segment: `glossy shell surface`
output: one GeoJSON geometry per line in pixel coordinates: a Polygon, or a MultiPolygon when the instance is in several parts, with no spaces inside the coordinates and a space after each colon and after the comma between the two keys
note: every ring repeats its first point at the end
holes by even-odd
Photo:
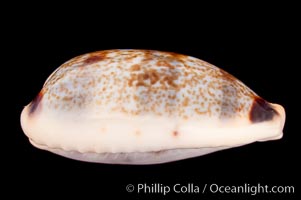
{"type": "Polygon", "coordinates": [[[86,161],[105,163],[130,164],[150,164],[167,162],[202,155],[219,150],[247,144],[253,142],[281,138],[285,119],[284,109],[279,105],[269,103],[258,96],[241,82],[226,72],[204,61],[193,57],[172,53],[147,50],[107,50],[82,55],[74,58],[61,65],[46,81],[41,91],[31,103],[24,108],[21,117],[22,128],[34,146],[71,158],[86,161]]]}

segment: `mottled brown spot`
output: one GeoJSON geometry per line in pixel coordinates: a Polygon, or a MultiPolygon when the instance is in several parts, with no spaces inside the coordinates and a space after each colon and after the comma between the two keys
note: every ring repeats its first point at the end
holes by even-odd
{"type": "Polygon", "coordinates": [[[176,100],[176,97],[178,96],[174,95],[169,95],[169,97],[168,95],[169,99],[176,100]]]}
{"type": "Polygon", "coordinates": [[[174,83],[174,79],[175,81],[177,77],[170,76],[166,76],[161,80],[163,85],[164,81],[166,83],[171,87],[176,88],[177,86],[178,85],[174,83]]]}
{"type": "Polygon", "coordinates": [[[180,61],[183,60],[187,59],[187,56],[185,55],[172,52],[167,52],[171,57],[175,59],[180,61]]]}
{"type": "Polygon", "coordinates": [[[178,131],[173,131],[173,136],[176,136],[174,137],[178,136],[179,132],[178,134],[178,131]]]}
{"type": "Polygon", "coordinates": [[[154,57],[152,51],[148,50],[144,50],[143,53],[144,53],[144,57],[142,61],[143,62],[148,62],[154,59],[154,57]]]}
{"type": "Polygon", "coordinates": [[[182,104],[184,107],[188,106],[189,102],[189,98],[185,97],[185,98],[182,104]]]}
{"type": "Polygon", "coordinates": [[[259,97],[255,97],[249,115],[250,122],[257,123],[265,121],[269,121],[273,119],[275,115],[278,115],[277,111],[266,101],[263,99],[259,97]]]}
{"type": "Polygon", "coordinates": [[[43,92],[41,91],[30,104],[29,107],[29,115],[31,115],[35,112],[36,112],[38,108],[41,109],[41,107],[40,103],[42,100],[43,96],[43,92]]]}
{"type": "Polygon", "coordinates": [[[162,60],[158,60],[160,61],[157,61],[156,65],[159,66],[167,67],[171,69],[174,69],[175,67],[175,66],[166,61],[162,60]]]}
{"type": "Polygon", "coordinates": [[[206,111],[200,111],[199,109],[195,108],[194,110],[197,114],[202,115],[206,114],[208,112],[206,111]]]}
{"type": "Polygon", "coordinates": [[[100,61],[106,58],[104,55],[100,54],[98,55],[94,55],[87,58],[84,62],[85,65],[90,65],[100,61]]]}
{"type": "Polygon", "coordinates": [[[74,98],[71,97],[68,97],[66,96],[61,99],[64,101],[70,101],[74,98]]]}
{"type": "Polygon", "coordinates": [[[214,97],[216,95],[214,93],[210,91],[210,87],[207,91],[209,95],[209,96],[214,97]]]}
{"type": "Polygon", "coordinates": [[[150,80],[151,84],[155,84],[160,78],[159,74],[154,70],[150,70],[152,71],[149,71],[150,80]]]}
{"type": "Polygon", "coordinates": [[[140,69],[140,65],[138,64],[133,65],[130,69],[132,71],[139,71],[140,69]]]}
{"type": "Polygon", "coordinates": [[[146,86],[144,87],[148,86],[142,81],[138,81],[136,85],[137,86],[146,86]]]}
{"type": "Polygon", "coordinates": [[[143,74],[143,79],[146,80],[150,79],[149,78],[149,75],[146,73],[143,74]]]}
{"type": "Polygon", "coordinates": [[[145,74],[138,74],[137,81],[136,87],[137,86],[147,86],[147,85],[144,80],[145,80],[146,77],[145,74]]]}

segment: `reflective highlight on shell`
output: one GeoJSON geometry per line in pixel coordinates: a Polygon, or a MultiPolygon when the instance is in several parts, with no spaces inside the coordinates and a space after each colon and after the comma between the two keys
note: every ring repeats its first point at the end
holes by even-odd
{"type": "Polygon", "coordinates": [[[35,99],[21,113],[21,123],[23,130],[33,145],[37,147],[66,157],[84,161],[104,163],[127,164],[151,164],[168,162],[202,155],[220,150],[243,145],[257,141],[273,140],[281,138],[285,119],[285,112],[282,106],[269,103],[257,95],[240,81],[226,72],[204,61],[193,57],[172,53],[148,50],[107,50],[82,55],[69,60],[52,73],[35,99]]]}

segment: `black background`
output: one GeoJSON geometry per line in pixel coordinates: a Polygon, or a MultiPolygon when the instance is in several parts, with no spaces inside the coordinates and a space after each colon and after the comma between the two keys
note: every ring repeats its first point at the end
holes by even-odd
{"type": "MultiPolygon", "coordinates": [[[[101,199],[111,198],[120,195],[125,198],[145,198],[146,194],[127,193],[125,189],[126,184],[151,183],[159,183],[168,185],[193,183],[199,185],[216,183],[222,185],[262,184],[275,185],[295,185],[295,193],[299,193],[297,184],[300,167],[297,163],[300,159],[298,147],[298,104],[293,103],[296,99],[296,92],[300,87],[297,70],[299,63],[295,61],[297,54],[297,21],[292,10],[288,15],[268,7],[262,10],[255,10],[245,15],[243,10],[226,20],[223,15],[216,17],[214,12],[204,17],[196,14],[193,22],[183,19],[183,15],[152,18],[155,14],[145,19],[142,13],[125,12],[119,15],[117,20],[112,18],[113,14],[86,16],[66,14],[64,19],[55,12],[44,14],[42,9],[32,12],[25,12],[16,20],[8,23],[8,33],[5,38],[10,44],[7,48],[8,74],[9,82],[5,82],[4,87],[9,89],[6,99],[14,106],[3,106],[9,108],[9,122],[4,121],[4,125],[9,124],[9,131],[4,131],[3,143],[4,165],[8,167],[4,174],[9,177],[5,183],[12,196],[17,195],[20,190],[24,196],[38,197],[47,196],[59,198],[63,196],[101,199]],[[283,139],[261,143],[256,143],[195,158],[161,165],[137,166],[116,165],[85,163],[64,158],[32,147],[21,129],[19,120],[21,111],[38,93],[47,77],[62,63],[78,55],[99,50],[117,48],[151,49],[169,51],[190,55],[205,60],[227,71],[238,78],[266,100],[284,105],[287,116],[283,139]],[[137,21],[138,17],[142,22],[137,21]]],[[[208,197],[253,197],[248,195],[195,194],[180,194],[175,197],[204,199],[208,197]]],[[[297,196],[292,194],[276,194],[267,196],[271,199],[278,197],[285,199],[297,196]]],[[[162,198],[162,194],[156,194],[155,198],[162,198]]],[[[256,198],[263,197],[257,194],[256,198]]]]}

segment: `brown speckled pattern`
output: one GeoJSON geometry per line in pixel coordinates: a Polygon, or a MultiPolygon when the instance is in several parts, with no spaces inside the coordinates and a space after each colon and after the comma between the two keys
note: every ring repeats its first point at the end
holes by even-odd
{"type": "Polygon", "coordinates": [[[43,91],[44,95],[43,102],[48,108],[63,111],[80,111],[95,112],[96,114],[109,113],[122,113],[130,116],[145,115],[149,115],[173,117],[184,119],[188,119],[192,117],[199,118],[203,117],[228,119],[238,117],[247,117],[255,94],[248,88],[235,78],[222,70],[204,61],[188,56],[164,52],[145,50],[108,50],[91,53],[76,57],[65,63],[49,77],[44,86],[43,91]]]}

